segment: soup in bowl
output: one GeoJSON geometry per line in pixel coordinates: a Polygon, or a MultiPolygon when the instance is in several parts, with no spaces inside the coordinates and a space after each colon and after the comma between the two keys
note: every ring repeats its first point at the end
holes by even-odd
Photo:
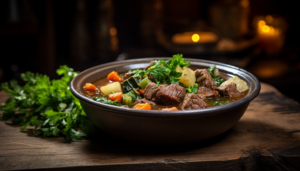
{"type": "Polygon", "coordinates": [[[236,124],[245,112],[250,102],[259,94],[260,88],[260,84],[257,78],[247,71],[237,67],[222,63],[212,61],[193,59],[184,59],[175,55],[173,58],[145,58],[108,63],[90,68],[77,75],[71,82],[71,91],[75,97],[79,99],[82,106],[89,119],[101,130],[111,135],[129,140],[138,142],[166,144],[173,143],[186,143],[199,141],[208,139],[224,133],[236,124]]]}

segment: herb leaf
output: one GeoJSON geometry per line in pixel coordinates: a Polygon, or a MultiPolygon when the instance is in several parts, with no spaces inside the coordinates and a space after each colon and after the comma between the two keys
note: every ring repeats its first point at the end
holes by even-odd
{"type": "Polygon", "coordinates": [[[119,106],[122,104],[118,103],[118,99],[114,101],[112,101],[105,97],[94,97],[93,100],[94,100],[101,103],[108,104],[112,105],[119,106]]]}
{"type": "Polygon", "coordinates": [[[22,73],[21,78],[26,82],[24,86],[18,85],[16,81],[12,81],[9,83],[1,83],[0,88],[12,96],[6,101],[6,104],[1,106],[0,108],[3,112],[1,119],[6,120],[16,117],[13,121],[14,124],[22,125],[21,130],[25,129],[28,126],[34,126],[37,132],[37,136],[46,137],[61,136],[65,137],[67,141],[76,140],[76,141],[80,140],[82,136],[92,135],[97,131],[96,130],[92,123],[87,118],[80,104],[79,100],[74,97],[70,91],[69,86],[70,82],[78,73],[64,64],[57,70],[57,74],[62,76],[61,79],[55,80],[50,80],[48,76],[39,74],[35,74],[30,72],[22,73]]]}
{"type": "Polygon", "coordinates": [[[155,63],[148,68],[145,73],[146,74],[150,74],[154,77],[157,84],[165,84],[163,83],[170,84],[179,84],[179,77],[183,74],[175,71],[178,66],[183,67],[188,67],[190,64],[190,62],[183,59],[183,55],[181,54],[176,54],[178,55],[173,55],[173,56],[170,60],[164,61],[165,60],[160,60],[155,63]]]}
{"type": "Polygon", "coordinates": [[[216,77],[214,74],[214,69],[217,67],[215,66],[216,65],[212,66],[211,67],[207,69],[211,76],[216,85],[216,86],[220,86],[224,81],[225,80],[220,77],[216,77]]]}
{"type": "Polygon", "coordinates": [[[198,90],[198,86],[199,87],[197,83],[196,83],[192,86],[190,86],[186,88],[186,92],[190,93],[197,94],[198,90]]]}
{"type": "Polygon", "coordinates": [[[231,102],[228,101],[215,101],[211,104],[214,106],[216,106],[228,104],[231,102]]]}

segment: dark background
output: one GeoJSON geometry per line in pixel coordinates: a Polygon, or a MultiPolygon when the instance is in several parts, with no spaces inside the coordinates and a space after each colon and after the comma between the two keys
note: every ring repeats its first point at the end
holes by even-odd
{"type": "MultiPolygon", "coordinates": [[[[170,42],[162,43],[159,38],[161,32],[168,42],[173,34],[187,31],[212,30],[218,33],[223,32],[213,27],[211,13],[211,6],[218,6],[220,10],[228,10],[228,18],[237,18],[238,14],[230,15],[231,8],[236,6],[241,1],[233,0],[216,0],[212,1],[196,0],[151,0],[143,1],[133,0],[129,1],[119,0],[62,0],[47,0],[43,1],[35,0],[1,0],[0,5],[0,54],[1,58],[0,67],[0,82],[5,82],[13,79],[20,80],[19,74],[26,71],[38,72],[49,75],[52,79],[59,78],[54,71],[61,65],[68,65],[76,70],[81,71],[90,67],[119,59],[129,59],[147,57],[171,56],[175,53],[183,53],[184,57],[213,60],[239,66],[253,73],[263,82],[269,83],[280,90],[284,94],[300,102],[298,87],[300,83],[300,61],[299,54],[300,50],[299,35],[300,26],[299,21],[300,11],[296,1],[288,0],[249,0],[246,18],[242,18],[247,24],[247,33],[233,37],[221,33],[221,38],[226,38],[238,43],[242,41],[248,42],[257,36],[253,23],[256,16],[277,15],[285,19],[287,28],[283,49],[278,53],[270,55],[266,53],[259,43],[254,43],[240,50],[224,51],[215,50],[215,45],[204,45],[203,51],[183,50],[179,48],[189,48],[183,47],[170,46],[170,42]],[[109,35],[109,28],[116,27],[117,35],[109,35]],[[111,44],[114,39],[115,45],[111,44]]],[[[221,24],[229,24],[227,20],[223,20],[221,24]]]]}

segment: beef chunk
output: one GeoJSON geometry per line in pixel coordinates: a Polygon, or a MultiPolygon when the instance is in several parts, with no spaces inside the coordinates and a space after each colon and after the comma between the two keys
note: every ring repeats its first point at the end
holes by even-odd
{"type": "Polygon", "coordinates": [[[163,87],[167,86],[166,84],[162,85],[156,86],[156,83],[150,83],[146,86],[144,96],[147,100],[149,100],[157,102],[158,100],[156,96],[156,93],[163,87]]]}
{"type": "Polygon", "coordinates": [[[133,77],[133,73],[131,72],[127,72],[129,73],[125,73],[123,79],[124,80],[125,80],[131,77],[132,75],[133,77]]]}
{"type": "Polygon", "coordinates": [[[156,81],[153,75],[152,74],[148,74],[148,79],[152,81],[152,82],[156,82],[156,81]]]}
{"type": "Polygon", "coordinates": [[[235,83],[231,83],[229,84],[224,87],[219,87],[215,90],[219,91],[219,93],[225,96],[234,97],[238,97],[244,94],[240,92],[237,88],[235,83]]]}
{"type": "Polygon", "coordinates": [[[199,109],[206,108],[208,107],[206,103],[202,100],[201,99],[197,94],[187,93],[184,98],[182,102],[180,103],[179,108],[183,110],[195,109],[199,109]]]}
{"type": "Polygon", "coordinates": [[[213,90],[217,88],[217,87],[211,76],[207,70],[208,69],[198,69],[194,71],[196,72],[195,73],[196,79],[197,79],[202,76],[205,75],[206,78],[205,79],[200,81],[199,84],[201,86],[203,86],[209,88],[213,90]]]}
{"type": "Polygon", "coordinates": [[[156,96],[160,104],[168,105],[177,104],[181,102],[184,97],[186,93],[186,92],[185,88],[177,84],[171,84],[171,85],[163,87],[157,92],[156,96]]]}
{"type": "Polygon", "coordinates": [[[169,85],[165,84],[157,86],[156,85],[155,83],[150,83],[146,86],[144,95],[145,99],[153,101],[158,103],[161,104],[167,105],[176,104],[180,103],[184,97],[186,91],[185,88],[177,84],[173,84],[169,85]]]}
{"type": "Polygon", "coordinates": [[[133,104],[135,105],[139,103],[147,103],[151,105],[152,106],[156,105],[156,103],[148,100],[144,98],[142,99],[136,99],[135,103],[133,104]]]}
{"type": "Polygon", "coordinates": [[[219,92],[215,90],[212,90],[206,87],[202,86],[203,87],[199,87],[198,92],[197,94],[201,97],[199,98],[211,97],[219,95],[219,92]]]}
{"type": "Polygon", "coordinates": [[[146,70],[153,64],[157,62],[158,61],[151,61],[148,66],[147,66],[143,69],[146,70]]]}

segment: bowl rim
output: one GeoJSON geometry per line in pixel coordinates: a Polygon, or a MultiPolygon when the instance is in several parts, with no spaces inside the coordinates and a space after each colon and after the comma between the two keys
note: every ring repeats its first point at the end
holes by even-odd
{"type": "Polygon", "coordinates": [[[176,117],[189,116],[187,117],[194,116],[202,116],[214,114],[231,110],[235,109],[237,107],[244,105],[248,103],[258,96],[261,88],[259,80],[251,73],[241,68],[231,65],[219,62],[209,60],[188,58],[184,58],[186,61],[202,63],[214,65],[221,66],[242,72],[249,76],[254,82],[254,90],[249,94],[245,97],[239,100],[229,104],[202,109],[184,110],[172,111],[150,110],[140,110],[128,108],[106,104],[100,103],[95,101],[90,98],[84,96],[77,91],[74,87],[74,82],[81,78],[86,74],[92,72],[96,70],[101,70],[101,68],[109,67],[115,65],[126,65],[137,64],[143,62],[149,62],[149,61],[162,59],[167,60],[172,57],[151,57],[149,58],[140,58],[120,61],[116,61],[98,65],[89,68],[81,72],[71,80],[70,85],[70,90],[73,95],[79,100],[94,106],[103,109],[101,110],[106,110],[114,112],[121,113],[128,115],[146,117],[176,117]]]}

